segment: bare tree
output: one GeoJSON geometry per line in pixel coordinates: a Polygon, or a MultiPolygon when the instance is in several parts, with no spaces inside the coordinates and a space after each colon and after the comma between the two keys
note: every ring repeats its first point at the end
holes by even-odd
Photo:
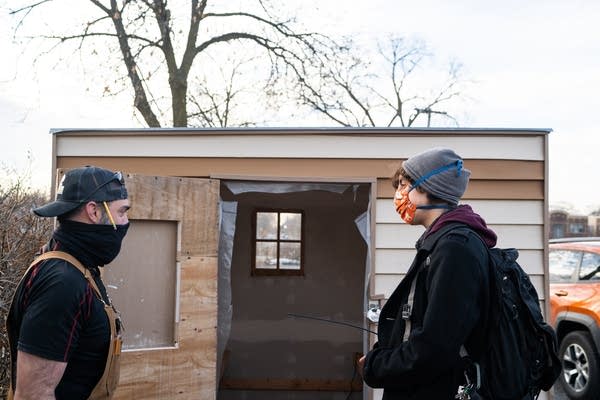
{"type": "MultiPolygon", "coordinates": [[[[80,55],[83,64],[102,68],[104,95],[115,95],[130,90],[134,108],[148,126],[191,126],[216,127],[257,125],[269,113],[281,121],[280,108],[288,111],[284,122],[289,123],[304,106],[315,120],[343,126],[412,126],[423,120],[430,126],[432,117],[456,124],[456,119],[447,107],[463,96],[466,83],[459,64],[451,64],[443,82],[425,75],[424,63],[431,57],[423,45],[395,37],[374,48],[359,49],[350,38],[339,44],[327,36],[314,32],[304,32],[294,18],[285,18],[266,0],[254,0],[237,3],[192,0],[185,6],[182,1],[168,5],[166,0],[82,0],[66,3],[55,0],[41,0],[11,11],[17,19],[17,32],[23,33],[25,26],[35,30],[30,40],[40,40],[47,46],[41,55],[66,49],[80,55]],[[47,9],[57,10],[61,4],[80,8],[68,14],[78,16],[73,25],[65,23],[68,19],[58,16],[52,25],[40,29],[33,17],[47,9]]],[[[62,52],[58,60],[63,61],[69,56],[62,52]]]]}
{"type": "Polygon", "coordinates": [[[246,80],[242,71],[245,65],[255,62],[253,58],[240,61],[231,60],[217,67],[217,71],[211,75],[210,79],[206,76],[194,78],[193,87],[197,89],[188,93],[188,101],[194,111],[188,113],[188,120],[191,124],[206,127],[217,127],[222,128],[230,126],[244,127],[253,126],[259,123],[255,116],[246,115],[242,110],[244,105],[244,100],[257,97],[256,91],[251,82],[246,80]]]}
{"type": "MultiPolygon", "coordinates": [[[[213,91],[207,89],[206,83],[216,69],[210,61],[215,59],[214,54],[228,54],[233,59],[238,52],[252,51],[263,55],[262,74],[262,87],[268,87],[283,78],[292,79],[301,85],[312,71],[321,69],[324,63],[323,54],[333,47],[330,39],[315,32],[300,32],[294,20],[278,17],[275,8],[265,0],[246,1],[238,3],[222,2],[214,6],[207,0],[190,0],[187,11],[181,8],[181,3],[170,4],[165,0],[87,0],[81,23],[71,29],[65,29],[64,18],[60,18],[51,26],[52,32],[34,35],[49,44],[48,51],[71,44],[76,52],[88,51],[84,59],[96,65],[106,59],[121,65],[116,71],[115,83],[125,83],[133,90],[134,106],[150,128],[165,125],[164,121],[170,119],[174,127],[188,126],[190,119],[203,126],[223,126],[229,122],[231,101],[240,93],[232,86],[226,89],[225,99],[217,99],[213,91]],[[198,86],[191,93],[188,87],[191,77],[198,86]]],[[[57,6],[57,0],[41,0],[11,11],[19,20],[17,25],[20,30],[34,13],[42,13],[50,7],[57,6]]],[[[80,6],[84,1],[71,2],[70,7],[80,6]]],[[[111,93],[115,91],[107,85],[104,92],[111,93]]],[[[234,74],[241,73],[238,67],[234,74]]]]}
{"type": "Polygon", "coordinates": [[[450,63],[448,70],[441,82],[438,78],[434,81],[423,64],[431,55],[422,44],[409,42],[405,39],[391,37],[384,45],[378,44],[376,54],[371,55],[368,49],[359,50],[350,44],[340,48],[335,60],[327,65],[328,70],[320,75],[318,82],[299,88],[300,102],[327,117],[330,121],[343,126],[395,126],[412,127],[420,117],[426,117],[427,126],[431,125],[432,114],[441,116],[455,124],[458,120],[442,108],[464,95],[463,91],[470,82],[463,78],[460,64],[450,63]]]}

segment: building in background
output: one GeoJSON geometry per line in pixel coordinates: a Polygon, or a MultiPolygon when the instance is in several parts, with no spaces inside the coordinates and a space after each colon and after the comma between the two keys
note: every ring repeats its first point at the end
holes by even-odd
{"type": "Polygon", "coordinates": [[[592,215],[588,216],[588,228],[591,236],[600,236],[600,215],[592,215]]]}
{"type": "Polygon", "coordinates": [[[556,209],[554,210],[550,210],[550,239],[577,237],[600,236],[600,215],[584,215],[576,213],[572,213],[563,209],[556,209]]]}

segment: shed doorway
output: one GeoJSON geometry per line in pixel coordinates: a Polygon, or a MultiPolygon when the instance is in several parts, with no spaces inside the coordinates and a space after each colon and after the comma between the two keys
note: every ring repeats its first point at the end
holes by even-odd
{"type": "Polygon", "coordinates": [[[370,213],[371,183],[275,182],[220,180],[221,211],[219,258],[219,302],[217,379],[219,400],[320,399],[363,399],[362,381],[355,368],[357,358],[364,352],[367,335],[360,327],[365,327],[366,291],[370,266],[369,248],[371,235],[370,213]],[[301,317],[314,317],[351,324],[357,328],[301,317]]]}

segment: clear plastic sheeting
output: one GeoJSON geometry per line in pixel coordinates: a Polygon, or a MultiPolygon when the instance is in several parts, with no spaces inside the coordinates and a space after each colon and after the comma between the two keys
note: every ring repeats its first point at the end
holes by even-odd
{"type": "Polygon", "coordinates": [[[327,191],[343,194],[348,188],[352,187],[355,193],[360,185],[356,184],[332,183],[315,183],[293,182],[260,182],[254,181],[250,182],[242,181],[223,181],[222,183],[235,195],[242,193],[256,192],[265,193],[288,193],[308,191],[318,190],[327,191]]]}
{"type": "MultiPolygon", "coordinates": [[[[364,299],[363,303],[365,308],[367,320],[366,318],[363,323],[363,328],[369,329],[367,319],[377,323],[378,321],[379,314],[377,311],[377,321],[373,321],[374,315],[369,315],[368,307],[369,297],[369,285],[371,273],[371,236],[370,238],[371,230],[370,228],[371,224],[371,220],[370,215],[372,203],[371,198],[369,200],[367,211],[355,218],[355,224],[367,246],[367,251],[365,263],[365,278],[364,299]]],[[[367,331],[363,331],[363,354],[367,354],[369,347],[369,334],[367,331]]],[[[363,387],[363,398],[367,398],[368,389],[365,384],[363,387]]]]}
{"type": "MultiPolygon", "coordinates": [[[[217,373],[220,374],[224,351],[230,334],[231,328],[232,313],[231,276],[231,265],[237,213],[237,202],[228,202],[220,200],[220,219],[219,224],[220,231],[218,251],[218,304],[217,343],[217,373]]],[[[218,375],[217,382],[222,378],[218,375]]]]}
{"type": "Polygon", "coordinates": [[[370,200],[369,202],[368,210],[363,213],[355,218],[355,223],[363,239],[368,246],[370,242],[370,200]]]}

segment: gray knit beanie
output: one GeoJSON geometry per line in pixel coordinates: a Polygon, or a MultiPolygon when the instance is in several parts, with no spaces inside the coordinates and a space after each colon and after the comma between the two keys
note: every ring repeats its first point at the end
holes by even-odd
{"type": "Polygon", "coordinates": [[[414,181],[415,186],[420,186],[427,192],[438,198],[446,201],[452,204],[456,205],[466,190],[470,175],[470,171],[463,168],[463,159],[451,149],[443,148],[433,148],[415,155],[403,162],[402,167],[406,172],[414,181]]]}

